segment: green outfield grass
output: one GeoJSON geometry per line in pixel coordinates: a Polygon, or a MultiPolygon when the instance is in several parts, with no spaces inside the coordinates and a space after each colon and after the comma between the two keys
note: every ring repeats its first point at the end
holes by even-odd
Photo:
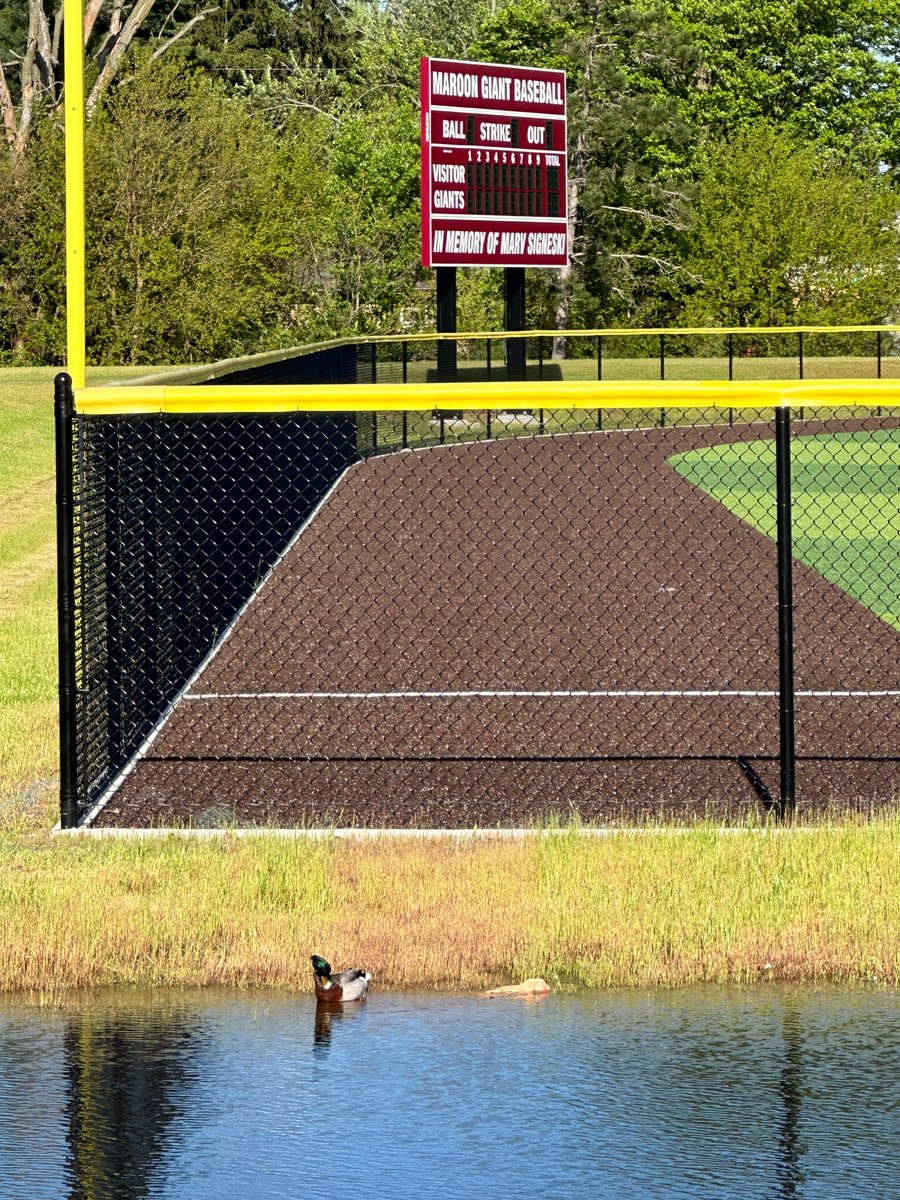
{"type": "MultiPolygon", "coordinates": [[[[795,556],[854,597],[887,622],[900,630],[900,429],[794,436],[792,445],[793,548],[795,556]]],[[[769,440],[709,447],[675,456],[668,460],[682,475],[727,506],[731,511],[773,539],[776,533],[774,442],[769,440]]]]}
{"type": "MultiPolygon", "coordinates": [[[[877,379],[877,362],[874,354],[857,356],[810,356],[804,359],[803,376],[807,379],[877,379]]],[[[799,365],[797,356],[767,356],[734,357],[732,368],[734,381],[795,380],[799,378],[799,365]]],[[[670,352],[665,359],[665,379],[676,381],[728,380],[728,360],[726,356],[677,355],[670,352]]],[[[537,359],[530,356],[527,365],[527,379],[590,381],[598,379],[597,362],[593,352],[588,357],[551,361],[548,341],[542,375],[537,359]]],[[[660,379],[660,361],[658,355],[643,357],[615,357],[606,350],[602,362],[603,381],[651,381],[660,379]]],[[[459,381],[479,382],[488,378],[483,342],[472,342],[473,357],[467,357],[462,344],[458,360],[459,381]]],[[[398,350],[391,348],[396,361],[387,361],[386,347],[382,347],[378,367],[379,382],[399,382],[402,371],[398,350]]],[[[409,382],[422,383],[432,377],[436,367],[436,360],[422,361],[411,358],[407,369],[409,382]]],[[[493,346],[491,379],[501,384],[506,378],[502,339],[497,339],[493,346]]],[[[882,359],[882,379],[900,379],[900,356],[882,359]]],[[[412,344],[410,350],[411,356],[419,348],[412,344]]]]}

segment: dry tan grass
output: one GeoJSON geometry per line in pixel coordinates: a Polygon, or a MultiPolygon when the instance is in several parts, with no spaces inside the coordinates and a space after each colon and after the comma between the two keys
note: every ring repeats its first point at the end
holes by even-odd
{"type": "Polygon", "coordinates": [[[765,979],[900,982],[900,818],[782,830],[636,830],[598,837],[576,828],[544,831],[528,838],[457,841],[436,837],[358,841],[270,836],[126,840],[51,837],[34,815],[9,821],[0,832],[0,991],[50,991],[111,985],[269,987],[308,990],[310,952],[324,953],[334,964],[366,966],[381,986],[471,989],[542,975],[556,987],[677,984],[765,979]]]}

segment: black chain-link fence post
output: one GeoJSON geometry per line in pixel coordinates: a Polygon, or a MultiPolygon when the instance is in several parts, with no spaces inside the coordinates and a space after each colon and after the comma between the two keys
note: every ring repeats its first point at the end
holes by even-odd
{"type": "Polygon", "coordinates": [[[782,820],[791,820],[795,810],[795,713],[793,643],[792,532],[791,469],[791,408],[783,404],[776,411],[776,486],[779,636],[780,792],[779,814],[782,820]]]}
{"type": "Polygon", "coordinates": [[[74,399],[71,377],[65,372],[55,377],[55,437],[56,459],[58,648],[59,743],[60,757],[60,823],[62,828],[73,828],[78,820],[75,598],[74,499],[73,439],[74,399]]]}

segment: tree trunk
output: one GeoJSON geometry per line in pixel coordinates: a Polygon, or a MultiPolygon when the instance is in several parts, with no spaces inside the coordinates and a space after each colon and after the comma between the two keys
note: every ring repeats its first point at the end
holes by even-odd
{"type": "Polygon", "coordinates": [[[105,0],[88,0],[84,10],[83,40],[86,48],[89,43],[97,19],[104,5],[105,0]]]}
{"type": "Polygon", "coordinates": [[[142,24],[153,8],[155,0],[137,0],[117,37],[106,55],[102,68],[88,97],[86,105],[86,116],[88,121],[93,114],[101,97],[115,76],[123,58],[142,24]]]}
{"type": "Polygon", "coordinates": [[[593,15],[592,26],[586,45],[585,68],[580,87],[581,93],[581,128],[576,135],[574,148],[569,160],[567,207],[567,239],[568,259],[567,266],[560,272],[560,290],[555,315],[555,326],[558,332],[553,341],[552,357],[557,360],[565,360],[567,352],[567,340],[564,332],[569,326],[572,308],[577,220],[580,190],[584,180],[586,157],[585,129],[589,118],[590,94],[598,14],[596,8],[593,15]]]}
{"type": "Polygon", "coordinates": [[[2,120],[6,140],[10,150],[14,150],[17,138],[17,125],[15,109],[1,61],[0,63],[0,116],[2,120]]]}
{"type": "MultiPolygon", "coordinates": [[[[571,312],[573,276],[572,259],[574,251],[576,218],[579,191],[577,178],[570,178],[568,182],[567,235],[568,263],[559,273],[559,293],[555,313],[555,328],[559,331],[564,331],[569,328],[571,312]]],[[[564,332],[558,332],[553,340],[552,355],[553,360],[564,360],[567,356],[567,341],[564,332]]]]}
{"type": "MultiPolygon", "coordinates": [[[[18,108],[14,103],[2,65],[0,65],[0,125],[10,153],[17,158],[23,156],[42,103],[48,100],[53,107],[59,104],[63,80],[58,77],[61,38],[64,10],[59,0],[52,26],[47,14],[49,0],[27,0],[29,16],[27,39],[20,65],[21,88],[18,108]]],[[[91,40],[102,46],[95,57],[100,70],[86,104],[86,117],[90,119],[100,99],[115,77],[128,50],[154,6],[156,0],[85,0],[83,32],[85,49],[91,40]],[[105,22],[107,12],[109,23],[106,33],[98,22],[105,22]]],[[[161,53],[216,8],[210,7],[187,21],[159,51],[161,53]]]]}

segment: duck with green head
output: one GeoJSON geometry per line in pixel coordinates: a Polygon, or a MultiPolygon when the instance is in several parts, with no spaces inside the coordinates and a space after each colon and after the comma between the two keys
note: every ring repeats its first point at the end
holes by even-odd
{"type": "Polygon", "coordinates": [[[329,1003],[342,1003],[362,999],[366,992],[372,977],[365,970],[351,969],[332,975],[331,965],[319,955],[312,955],[311,960],[313,967],[316,997],[318,1001],[329,1003]]]}

